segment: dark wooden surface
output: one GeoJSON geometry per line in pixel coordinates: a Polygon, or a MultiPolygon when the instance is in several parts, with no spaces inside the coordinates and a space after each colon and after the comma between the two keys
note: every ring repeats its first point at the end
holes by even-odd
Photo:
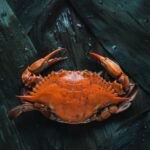
{"type": "Polygon", "coordinates": [[[94,36],[88,26],[75,12],[68,1],[58,1],[48,0],[32,2],[28,1],[23,2],[23,1],[10,0],[9,4],[4,0],[0,0],[0,69],[1,67],[0,76],[0,149],[11,150],[104,150],[109,149],[114,150],[118,150],[122,149],[127,150],[139,149],[149,150],[150,130],[150,118],[149,114],[150,98],[148,93],[145,93],[140,87],[138,95],[130,109],[101,123],[96,122],[83,125],[72,125],[62,124],[50,121],[45,118],[38,112],[29,112],[21,116],[14,121],[10,121],[7,116],[7,112],[13,107],[21,103],[14,96],[20,93],[20,88],[23,86],[20,78],[21,74],[25,68],[35,60],[44,56],[49,52],[59,47],[64,47],[68,49],[66,54],[69,58],[69,59],[53,66],[44,73],[46,74],[52,70],[66,69],[69,70],[79,70],[88,69],[92,71],[98,71],[102,68],[96,61],[88,57],[87,52],[90,50],[94,50],[104,55],[111,57],[109,53],[100,46],[99,39],[94,36]]]}
{"type": "Polygon", "coordinates": [[[149,60],[150,56],[150,16],[150,0],[133,0],[135,1],[127,0],[106,0],[102,1],[94,0],[93,1],[89,0],[82,0],[80,1],[70,0],[73,7],[76,12],[89,29],[97,39],[98,41],[102,43],[105,48],[119,63],[130,76],[139,83],[140,86],[145,90],[150,93],[150,62],[149,60]]]}

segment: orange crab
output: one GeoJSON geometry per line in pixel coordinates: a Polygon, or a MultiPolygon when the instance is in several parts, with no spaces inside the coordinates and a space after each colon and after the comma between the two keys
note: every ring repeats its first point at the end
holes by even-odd
{"type": "Polygon", "coordinates": [[[45,116],[49,119],[54,120],[60,122],[71,124],[78,124],[85,123],[97,120],[97,121],[101,121],[108,118],[113,114],[119,113],[125,110],[130,107],[132,101],[135,97],[137,93],[137,89],[135,85],[130,81],[128,77],[116,63],[108,58],[102,56],[94,52],[90,52],[89,55],[99,60],[104,68],[106,72],[94,73],[86,70],[82,71],[71,71],[61,70],[57,72],[52,72],[46,77],[42,77],[40,74],[43,70],[53,64],[62,60],[66,59],[68,57],[51,58],[56,54],[61,51],[66,50],[63,48],[59,48],[49,54],[45,57],[35,62],[30,66],[26,69],[22,75],[22,82],[31,90],[26,92],[26,95],[21,96],[17,96],[21,101],[22,99],[23,104],[12,109],[8,114],[9,118],[13,119],[19,116],[21,113],[33,110],[38,110],[45,116]],[[103,74],[107,74],[107,78],[103,74]]]}

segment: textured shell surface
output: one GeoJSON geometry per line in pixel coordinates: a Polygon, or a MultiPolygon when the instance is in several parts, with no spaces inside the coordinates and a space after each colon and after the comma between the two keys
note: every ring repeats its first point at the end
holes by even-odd
{"type": "Polygon", "coordinates": [[[83,122],[87,120],[91,116],[95,113],[96,113],[98,109],[101,109],[111,104],[115,104],[124,101],[124,98],[118,96],[118,93],[114,92],[113,84],[110,82],[108,82],[96,73],[94,73],[84,70],[86,71],[68,71],[62,70],[58,72],[52,72],[40,82],[37,84],[31,93],[30,98],[33,102],[37,102],[45,105],[49,107],[52,113],[53,113],[57,116],[62,120],[66,122],[70,122],[74,123],[83,122]]]}

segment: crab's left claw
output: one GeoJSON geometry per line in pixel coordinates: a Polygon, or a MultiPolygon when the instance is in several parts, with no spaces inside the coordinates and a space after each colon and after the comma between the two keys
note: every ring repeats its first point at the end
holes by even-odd
{"type": "Polygon", "coordinates": [[[123,88],[127,91],[129,88],[130,84],[128,76],[123,72],[119,65],[110,59],[106,57],[101,56],[101,55],[94,52],[90,52],[89,54],[91,54],[89,55],[97,59],[101,62],[102,65],[110,75],[123,85],[123,88]]]}
{"type": "Polygon", "coordinates": [[[63,57],[51,58],[55,55],[60,52],[66,50],[63,48],[59,48],[53,51],[43,58],[40,59],[36,61],[25,70],[22,75],[22,79],[23,83],[25,83],[28,87],[31,83],[35,83],[38,82],[41,78],[42,77],[35,75],[41,72],[49,66],[53,64],[62,60],[67,59],[67,57],[63,57]]]}
{"type": "Polygon", "coordinates": [[[43,58],[40,59],[35,62],[30,66],[29,65],[29,70],[34,73],[38,73],[42,71],[49,66],[53,64],[62,60],[66,59],[68,57],[65,57],[51,58],[58,53],[65,50],[64,48],[59,48],[53,51],[43,58]]]}

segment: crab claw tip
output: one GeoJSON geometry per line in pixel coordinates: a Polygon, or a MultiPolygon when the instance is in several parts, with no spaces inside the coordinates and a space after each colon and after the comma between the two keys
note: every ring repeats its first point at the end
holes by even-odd
{"type": "Polygon", "coordinates": [[[66,56],[61,59],[64,60],[68,59],[68,57],[66,56]]]}
{"type": "Polygon", "coordinates": [[[90,54],[89,55],[101,61],[102,63],[106,58],[102,56],[101,55],[96,53],[92,51],[88,53],[90,54]]]}

